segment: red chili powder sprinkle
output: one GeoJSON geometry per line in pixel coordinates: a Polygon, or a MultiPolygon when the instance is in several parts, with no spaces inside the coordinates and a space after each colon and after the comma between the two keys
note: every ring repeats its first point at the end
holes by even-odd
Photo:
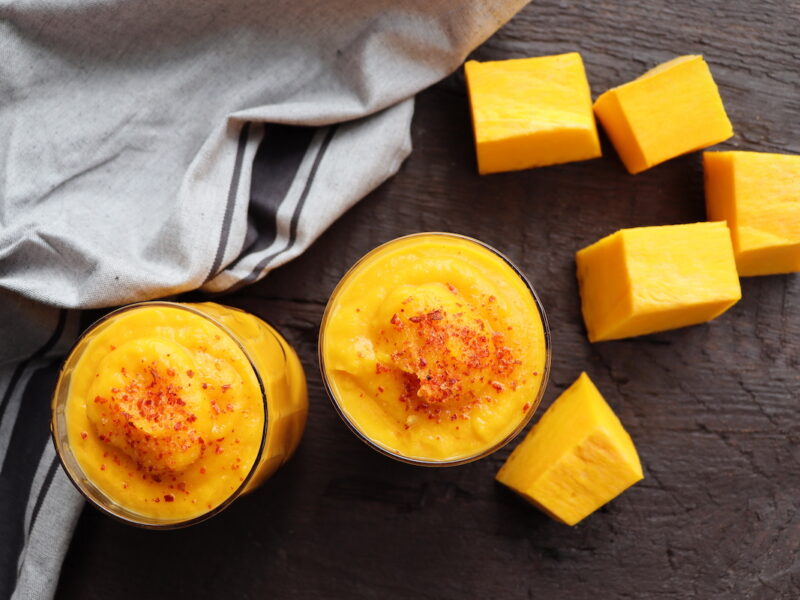
{"type": "Polygon", "coordinates": [[[396,327],[401,327],[402,323],[397,313],[394,313],[390,320],[390,324],[391,324],[396,327]]]}
{"type": "Polygon", "coordinates": [[[80,433],[81,438],[85,440],[88,436],[87,431],[86,433],[85,431],[80,433]]]}
{"type": "Polygon", "coordinates": [[[226,392],[231,388],[231,384],[225,384],[221,386],[223,393],[226,392]]]}
{"type": "Polygon", "coordinates": [[[382,386],[378,386],[377,389],[378,393],[382,393],[384,392],[384,388],[382,386]]]}
{"type": "Polygon", "coordinates": [[[100,467],[100,468],[103,472],[106,468],[106,465],[105,464],[101,464],[100,467]]]}
{"type": "Polygon", "coordinates": [[[392,370],[390,367],[385,366],[379,362],[376,362],[376,366],[375,370],[376,374],[380,374],[388,372],[392,370]]]}
{"type": "Polygon", "coordinates": [[[203,384],[202,382],[202,389],[204,389],[204,390],[208,388],[208,384],[204,382],[203,384]]]}
{"type": "MultiPolygon", "coordinates": [[[[98,396],[95,400],[101,406],[103,422],[116,425],[115,440],[120,439],[120,444],[127,452],[129,447],[135,454],[131,457],[156,480],[157,474],[164,468],[170,469],[176,461],[175,457],[197,444],[203,444],[192,424],[197,420],[197,416],[189,412],[186,401],[182,397],[182,387],[169,377],[175,376],[175,371],[157,360],[143,362],[142,366],[128,376],[121,390],[112,389],[122,394],[113,396],[112,402],[98,396]]],[[[104,431],[99,437],[102,442],[110,442],[110,432],[104,431]]]]}
{"type": "Polygon", "coordinates": [[[203,467],[201,467],[199,471],[201,475],[206,473],[206,469],[203,467]]]}
{"type": "Polygon", "coordinates": [[[440,307],[434,306],[407,318],[411,327],[407,335],[399,339],[388,339],[394,348],[391,357],[402,377],[403,390],[399,397],[408,411],[423,412],[429,419],[440,422],[444,419],[468,419],[469,412],[477,405],[494,401],[481,387],[486,386],[499,393],[511,384],[511,376],[519,362],[506,344],[502,333],[488,331],[485,320],[465,317],[463,313],[448,314],[440,307]]]}
{"type": "Polygon", "coordinates": [[[214,453],[218,455],[223,453],[224,451],[222,447],[221,446],[217,446],[214,453]]]}
{"type": "Polygon", "coordinates": [[[188,370],[187,369],[186,374],[189,378],[193,378],[194,377],[194,373],[192,370],[188,370]]]}
{"type": "Polygon", "coordinates": [[[447,286],[450,292],[454,293],[452,294],[457,294],[458,292],[457,288],[451,284],[447,282],[447,286]]]}
{"type": "Polygon", "coordinates": [[[165,502],[173,502],[174,500],[174,496],[171,494],[165,494],[164,497],[165,502]]]}
{"type": "Polygon", "coordinates": [[[157,497],[153,499],[154,501],[154,502],[158,503],[160,502],[160,498],[157,497]]]}
{"type": "Polygon", "coordinates": [[[528,411],[530,407],[530,405],[531,404],[527,403],[522,407],[522,411],[523,413],[528,411]]]}

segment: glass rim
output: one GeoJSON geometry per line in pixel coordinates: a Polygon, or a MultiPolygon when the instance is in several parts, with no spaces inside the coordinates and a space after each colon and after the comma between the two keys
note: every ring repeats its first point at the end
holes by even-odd
{"type": "Polygon", "coordinates": [[[69,350],[61,366],[51,399],[51,408],[50,431],[56,453],[63,470],[72,484],[90,504],[104,514],[120,522],[141,528],[155,530],[168,530],[185,528],[202,522],[215,516],[227,508],[246,491],[247,487],[257,470],[266,447],[269,416],[266,389],[262,378],[250,354],[240,341],[239,337],[220,321],[196,308],[189,303],[156,300],[132,303],[115,309],[91,323],[81,334],[69,350]],[[107,499],[111,505],[118,506],[127,512],[130,516],[122,514],[99,502],[85,489],[85,485],[64,458],[64,449],[57,433],[62,433],[66,436],[66,431],[60,432],[57,421],[60,395],[66,398],[65,393],[61,393],[66,369],[72,362],[79,347],[90,333],[120,314],[149,306],[159,306],[184,310],[207,320],[217,327],[233,341],[246,358],[257,380],[264,411],[264,420],[258,452],[248,473],[239,486],[221,503],[209,510],[189,519],[179,520],[165,520],[161,523],[157,518],[150,521],[136,520],[136,513],[118,503],[92,483],[73,455],[73,460],[86,481],[90,483],[100,496],[107,499]]]}
{"type": "Polygon", "coordinates": [[[318,360],[323,384],[327,395],[340,418],[361,441],[371,448],[392,459],[411,465],[429,467],[446,467],[463,465],[486,457],[510,443],[529,424],[540,404],[549,380],[551,362],[552,346],[550,328],[542,302],[529,280],[509,258],[492,246],[480,240],[461,234],[437,231],[413,233],[397,237],[380,244],[360,257],[342,276],[331,293],[325,308],[320,325],[318,340],[318,360]],[[525,416],[509,434],[495,444],[471,455],[445,460],[436,460],[411,457],[394,452],[375,441],[361,431],[340,405],[330,383],[323,354],[324,336],[326,327],[334,302],[346,282],[365,261],[390,245],[400,241],[423,236],[441,236],[473,243],[488,250],[503,260],[522,281],[533,298],[542,325],[544,342],[545,360],[541,381],[535,398],[525,416]]]}

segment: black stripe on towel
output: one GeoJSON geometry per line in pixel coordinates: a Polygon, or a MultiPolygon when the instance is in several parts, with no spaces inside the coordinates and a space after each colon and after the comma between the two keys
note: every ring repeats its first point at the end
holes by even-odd
{"type": "Polygon", "coordinates": [[[34,528],[37,518],[44,500],[48,492],[53,479],[59,465],[59,461],[56,455],[52,459],[44,480],[36,499],[28,529],[28,537],[29,537],[34,528]]]}
{"type": "Polygon", "coordinates": [[[27,367],[33,362],[39,359],[52,349],[63,333],[66,322],[67,313],[67,309],[61,309],[59,313],[57,324],[52,334],[42,346],[26,359],[20,362],[15,369],[12,375],[8,386],[0,402],[0,422],[1,422],[14,391],[22,375],[27,367]]]}
{"type": "Polygon", "coordinates": [[[229,187],[226,208],[223,219],[217,251],[209,273],[205,280],[206,282],[213,278],[217,273],[222,262],[229,237],[233,211],[240,181],[242,164],[250,129],[250,122],[245,122],[240,131],[233,171],[229,187]]]}
{"type": "Polygon", "coordinates": [[[277,235],[277,214],[289,191],[316,132],[316,128],[275,124],[269,124],[254,158],[253,164],[246,240],[240,257],[229,266],[233,267],[247,255],[255,254],[267,249],[273,244],[277,235]]]}
{"type": "Polygon", "coordinates": [[[46,444],[49,443],[50,399],[57,378],[61,360],[56,360],[32,374],[23,392],[20,409],[14,427],[0,478],[0,541],[0,598],[9,598],[16,585],[18,556],[23,549],[25,541],[24,518],[34,478],[46,444]]]}
{"type": "Polygon", "coordinates": [[[300,197],[293,213],[290,225],[289,238],[286,245],[281,249],[268,255],[257,264],[246,277],[229,289],[228,291],[234,291],[256,280],[259,276],[262,270],[273,260],[278,256],[290,250],[296,241],[299,218],[321,162],[331,141],[334,136],[338,126],[333,124],[326,134],[320,146],[300,197]]]}

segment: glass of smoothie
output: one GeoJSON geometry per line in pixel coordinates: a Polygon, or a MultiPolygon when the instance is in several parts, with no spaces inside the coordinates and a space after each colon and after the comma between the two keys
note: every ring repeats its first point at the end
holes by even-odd
{"type": "Polygon", "coordinates": [[[304,431],[308,404],[304,372],[295,351],[269,324],[243,311],[213,303],[186,304],[166,302],[147,302],[119,308],[94,324],[79,339],[63,365],[53,397],[51,429],[57,453],[68,476],[89,501],[104,512],[124,522],[148,528],[175,528],[191,525],[215,515],[241,495],[255,489],[292,455],[304,431]]]}
{"type": "Polygon", "coordinates": [[[409,235],[381,245],[360,259],[343,277],[328,302],[320,328],[319,353],[323,381],[338,413],[354,433],[371,447],[395,459],[417,465],[448,466],[466,463],[486,456],[506,444],[526,426],[541,400],[547,381],[550,362],[550,334],[544,310],[530,283],[506,257],[482,242],[456,234],[434,232],[409,235]]]}

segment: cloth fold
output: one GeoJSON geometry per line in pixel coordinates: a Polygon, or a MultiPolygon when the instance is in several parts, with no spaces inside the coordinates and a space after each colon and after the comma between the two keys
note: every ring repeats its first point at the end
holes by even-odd
{"type": "Polygon", "coordinates": [[[454,71],[470,51],[509,19],[527,1],[341,0],[326,2],[231,0],[0,0],[0,341],[0,540],[0,597],[45,598],[54,595],[57,575],[82,503],[57,465],[48,435],[50,393],[60,360],[83,326],[80,309],[115,306],[200,288],[210,292],[230,291],[257,280],[304,251],[338,216],[397,171],[411,149],[410,132],[414,94],[454,71]]]}

